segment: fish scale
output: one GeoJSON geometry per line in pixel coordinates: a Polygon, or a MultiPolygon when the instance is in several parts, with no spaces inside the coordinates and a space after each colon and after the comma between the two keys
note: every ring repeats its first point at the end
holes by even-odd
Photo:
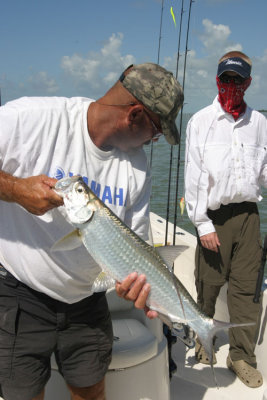
{"type": "Polygon", "coordinates": [[[86,227],[80,226],[80,229],[84,245],[92,256],[104,270],[108,272],[117,280],[122,281],[129,273],[134,272],[146,275],[147,282],[151,284],[154,280],[156,284],[150,294],[148,302],[150,306],[157,307],[160,299],[161,307],[172,313],[173,315],[182,314],[182,309],[177,299],[177,292],[172,281],[173,278],[167,267],[162,268],[164,261],[159,259],[159,255],[155,251],[150,254],[146,250],[146,245],[137,241],[134,245],[129,242],[129,232],[121,229],[110,222],[109,215],[101,210],[97,210],[94,215],[91,222],[86,227]],[[103,247],[103,243],[109,244],[103,247]],[[109,264],[109,268],[105,267],[109,264]]]}
{"type": "MultiPolygon", "coordinates": [[[[188,324],[198,336],[210,360],[212,360],[213,337],[217,331],[237,326],[250,325],[248,324],[231,324],[215,320],[205,315],[176,276],[172,272],[155,248],[147,244],[129,228],[106,206],[84,182],[81,177],[68,177],[60,180],[56,183],[55,190],[63,198],[68,218],[77,230],[77,235],[91,255],[102,269],[119,281],[123,281],[130,273],[135,272],[146,275],[146,281],[150,284],[151,288],[146,305],[152,309],[158,311],[160,318],[170,326],[182,323],[188,324]]],[[[59,248],[62,252],[62,243],[68,242],[72,235],[68,235],[66,239],[59,240],[59,248]]],[[[172,250],[170,245],[166,250],[172,250]]]]}
{"type": "MultiPolygon", "coordinates": [[[[79,226],[83,242],[88,251],[91,255],[104,270],[112,275],[116,280],[121,281],[131,272],[135,272],[146,275],[146,280],[150,285],[154,284],[148,299],[148,306],[165,313],[174,317],[176,322],[180,322],[185,320],[190,321],[198,320],[199,310],[194,307],[187,309],[184,317],[184,310],[179,299],[177,302],[177,290],[173,282],[176,278],[165,265],[164,262],[154,248],[148,245],[135,235],[131,230],[114,218],[113,214],[107,207],[96,210],[92,219],[89,224],[79,226]],[[109,243],[106,246],[102,243],[109,243]]],[[[185,304],[190,295],[180,284],[179,290],[182,302],[185,304]]]]}

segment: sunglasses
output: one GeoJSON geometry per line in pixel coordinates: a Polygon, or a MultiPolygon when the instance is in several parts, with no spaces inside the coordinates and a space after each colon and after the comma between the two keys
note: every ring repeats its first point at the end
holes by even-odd
{"type": "Polygon", "coordinates": [[[247,78],[244,78],[238,75],[234,76],[229,75],[225,74],[222,74],[219,78],[219,80],[223,83],[229,83],[233,82],[238,85],[244,83],[247,78]]]}
{"type": "Polygon", "coordinates": [[[163,134],[159,128],[158,128],[153,120],[149,114],[145,109],[144,107],[144,111],[145,113],[149,119],[154,132],[152,139],[153,140],[158,140],[159,137],[163,135],[163,134]]]}

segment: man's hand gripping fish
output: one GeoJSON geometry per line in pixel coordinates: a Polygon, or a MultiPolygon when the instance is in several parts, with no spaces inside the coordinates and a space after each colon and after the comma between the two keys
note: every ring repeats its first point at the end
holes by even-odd
{"type": "MultiPolygon", "coordinates": [[[[171,266],[165,261],[159,253],[161,248],[155,248],[149,245],[138,236],[129,228],[100,200],[81,178],[76,176],[59,180],[55,186],[55,191],[63,198],[68,218],[76,229],[73,233],[62,239],[53,246],[53,250],[64,250],[74,248],[83,243],[87,250],[107,275],[120,282],[131,273],[145,274],[147,282],[151,285],[151,290],[147,302],[149,308],[158,312],[160,318],[172,328],[185,324],[189,325],[199,338],[210,360],[212,360],[213,337],[217,331],[238,325],[214,320],[206,316],[200,309],[186,289],[171,270],[171,266]]],[[[173,246],[168,246],[171,252],[173,246]]]]}

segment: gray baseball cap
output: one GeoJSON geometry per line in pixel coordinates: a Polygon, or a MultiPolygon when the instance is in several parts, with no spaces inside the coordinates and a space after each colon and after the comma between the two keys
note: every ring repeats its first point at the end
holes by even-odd
{"type": "Polygon", "coordinates": [[[179,111],[183,104],[184,98],[183,89],[172,73],[157,64],[147,63],[129,66],[125,71],[124,71],[119,79],[125,88],[139,101],[146,107],[160,117],[160,121],[163,133],[170,144],[175,145],[179,143],[180,136],[175,121],[179,111]],[[123,73],[130,69],[130,70],[127,74],[123,73]]]}

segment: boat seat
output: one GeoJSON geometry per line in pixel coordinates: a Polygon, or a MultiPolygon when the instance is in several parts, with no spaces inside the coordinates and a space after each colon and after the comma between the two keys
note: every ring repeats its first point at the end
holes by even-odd
{"type": "Polygon", "coordinates": [[[155,356],[156,356],[158,348],[157,339],[145,325],[136,319],[112,319],[114,338],[112,357],[112,360],[109,369],[120,369],[134,366],[144,362],[155,356]]]}
{"type": "Polygon", "coordinates": [[[148,360],[156,355],[158,350],[158,345],[157,338],[145,324],[144,311],[135,309],[132,302],[126,300],[118,297],[114,289],[107,291],[107,299],[112,319],[114,338],[112,357],[111,363],[109,367],[110,370],[132,367],[148,360]]]}
{"type": "MultiPolygon", "coordinates": [[[[158,344],[162,329],[159,320],[155,321],[151,321],[147,318],[146,318],[143,310],[137,310],[131,301],[127,301],[117,296],[116,291],[112,289],[107,292],[107,299],[112,319],[114,338],[112,356],[112,360],[108,370],[115,370],[128,368],[142,363],[156,356],[158,351],[158,344]]],[[[51,365],[53,370],[58,370],[54,355],[51,356],[51,365]]]]}

